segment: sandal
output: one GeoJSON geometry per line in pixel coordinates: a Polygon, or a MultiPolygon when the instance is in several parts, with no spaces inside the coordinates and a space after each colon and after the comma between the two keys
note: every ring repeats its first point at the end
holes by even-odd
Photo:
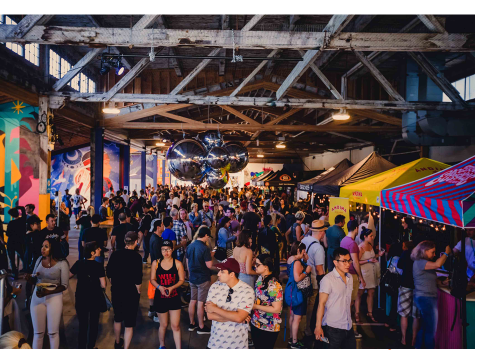
{"type": "Polygon", "coordinates": [[[372,316],[374,315],[370,312],[368,313],[367,314],[367,318],[369,318],[372,322],[376,323],[379,321],[375,320],[376,319],[372,316]]]}
{"type": "Polygon", "coordinates": [[[361,322],[360,318],[359,313],[355,313],[355,321],[357,324],[361,324],[361,322]]]}

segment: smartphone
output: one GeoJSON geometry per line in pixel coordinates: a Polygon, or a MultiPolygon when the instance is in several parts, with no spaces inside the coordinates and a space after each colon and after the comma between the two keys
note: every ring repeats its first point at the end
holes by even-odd
{"type": "Polygon", "coordinates": [[[167,289],[166,288],[165,292],[168,297],[169,294],[169,290],[167,289]]]}
{"type": "Polygon", "coordinates": [[[321,337],[320,340],[328,344],[329,344],[329,342],[328,338],[324,337],[321,337]]]}

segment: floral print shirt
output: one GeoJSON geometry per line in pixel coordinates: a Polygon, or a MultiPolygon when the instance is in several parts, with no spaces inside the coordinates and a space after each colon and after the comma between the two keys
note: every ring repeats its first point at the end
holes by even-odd
{"type": "MultiPolygon", "coordinates": [[[[255,304],[265,306],[271,306],[274,302],[283,301],[283,289],[281,284],[274,278],[270,279],[266,290],[262,290],[263,284],[263,277],[259,276],[255,284],[255,304]]],[[[254,309],[251,318],[251,324],[261,330],[275,332],[280,331],[281,314],[266,313],[266,312],[260,310],[254,309]]]]}

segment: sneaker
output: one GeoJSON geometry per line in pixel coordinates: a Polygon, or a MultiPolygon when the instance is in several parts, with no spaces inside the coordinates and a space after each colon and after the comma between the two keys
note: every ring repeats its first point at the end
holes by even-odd
{"type": "Polygon", "coordinates": [[[154,315],[155,317],[155,312],[151,311],[148,311],[148,317],[151,319],[153,319],[154,315]]]}
{"type": "Polygon", "coordinates": [[[290,347],[292,345],[293,341],[292,337],[291,339],[290,337],[288,341],[288,346],[290,347]]]}
{"type": "Polygon", "coordinates": [[[292,344],[290,346],[291,349],[303,349],[304,347],[303,343],[302,343],[299,341],[298,341],[295,343],[292,342],[292,344]]]}
{"type": "Polygon", "coordinates": [[[122,349],[124,346],[124,340],[122,337],[120,340],[120,343],[117,344],[116,340],[114,343],[114,348],[117,349],[122,349]]]}
{"type": "Polygon", "coordinates": [[[159,349],[166,349],[166,347],[164,346],[160,346],[159,349]]]}
{"type": "Polygon", "coordinates": [[[158,316],[154,315],[153,317],[153,321],[157,323],[159,323],[159,320],[158,316]]]}
{"type": "Polygon", "coordinates": [[[354,331],[355,337],[355,338],[359,339],[363,337],[362,334],[361,334],[356,331],[354,331]]]}
{"type": "Polygon", "coordinates": [[[195,331],[198,327],[198,325],[196,324],[189,324],[188,331],[192,331],[190,332],[195,331]]]}
{"type": "Polygon", "coordinates": [[[252,340],[250,339],[248,339],[248,346],[249,348],[254,347],[254,344],[252,340]]]}
{"type": "Polygon", "coordinates": [[[205,325],[204,326],[203,328],[198,328],[197,330],[197,334],[210,334],[211,331],[209,327],[205,325]]]}

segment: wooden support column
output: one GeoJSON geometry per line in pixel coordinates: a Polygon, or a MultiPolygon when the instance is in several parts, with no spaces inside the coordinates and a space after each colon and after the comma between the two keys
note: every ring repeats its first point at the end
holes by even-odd
{"type": "MultiPolygon", "coordinates": [[[[46,216],[50,213],[50,199],[51,155],[48,140],[48,132],[39,135],[39,140],[40,148],[38,149],[40,162],[39,163],[39,203],[38,214],[41,220],[45,220],[46,216]]],[[[45,118],[44,113],[47,119],[52,115],[49,105],[48,96],[40,96],[39,101],[39,119],[45,118]]]]}
{"type": "Polygon", "coordinates": [[[91,186],[91,205],[94,206],[95,211],[97,211],[101,205],[101,202],[104,195],[103,188],[103,170],[104,152],[103,129],[98,127],[91,129],[91,140],[90,144],[91,150],[90,149],[91,168],[90,166],[91,186]]]}

